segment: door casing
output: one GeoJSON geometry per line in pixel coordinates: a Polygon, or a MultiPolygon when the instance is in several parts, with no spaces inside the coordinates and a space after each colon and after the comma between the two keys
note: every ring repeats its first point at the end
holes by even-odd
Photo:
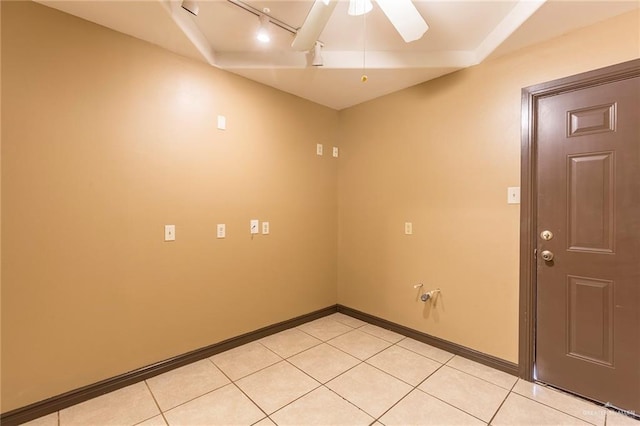
{"type": "Polygon", "coordinates": [[[537,121],[536,113],[539,99],[575,90],[640,76],[640,59],[630,61],[569,77],[532,86],[522,89],[522,107],[521,162],[520,247],[519,330],[519,377],[532,382],[534,378],[535,350],[536,304],[537,284],[535,251],[537,244],[537,206],[536,202],[537,196],[537,140],[535,132],[537,121]]]}

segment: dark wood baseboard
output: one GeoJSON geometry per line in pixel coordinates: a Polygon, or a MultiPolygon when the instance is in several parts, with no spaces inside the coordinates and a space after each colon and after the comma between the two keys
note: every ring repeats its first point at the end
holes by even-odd
{"type": "Polygon", "coordinates": [[[5,426],[15,426],[69,407],[99,396],[150,378],[174,369],[209,357],[214,355],[245,344],[331,314],[337,312],[337,304],[298,317],[275,324],[192,351],[127,373],[67,392],[27,406],[3,413],[0,417],[0,425],[5,426]]]}
{"type": "Polygon", "coordinates": [[[5,413],[0,416],[0,425],[5,426],[15,426],[60,410],[147,379],[185,365],[207,358],[214,355],[328,315],[339,312],[392,331],[497,369],[518,376],[518,365],[424,333],[342,305],[335,305],[275,324],[205,347],[108,379],[5,413]]]}
{"type": "Polygon", "coordinates": [[[338,312],[342,313],[380,327],[387,329],[446,351],[480,363],[516,376],[518,376],[519,369],[517,364],[483,353],[446,340],[435,337],[372,315],[341,305],[337,305],[338,312]]]}

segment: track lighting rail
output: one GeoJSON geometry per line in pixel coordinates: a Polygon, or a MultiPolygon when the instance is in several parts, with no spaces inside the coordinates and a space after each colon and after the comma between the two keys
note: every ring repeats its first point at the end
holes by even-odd
{"type": "Polygon", "coordinates": [[[298,29],[291,26],[279,20],[260,10],[255,8],[244,2],[240,0],[228,0],[226,1],[242,9],[259,17],[264,15],[268,17],[270,22],[284,30],[289,32],[294,35],[298,34],[297,33],[298,29]]]}

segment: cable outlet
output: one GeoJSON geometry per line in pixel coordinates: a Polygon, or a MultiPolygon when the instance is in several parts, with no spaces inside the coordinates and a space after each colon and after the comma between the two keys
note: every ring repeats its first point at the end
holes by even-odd
{"type": "Polygon", "coordinates": [[[333,147],[333,149],[332,154],[334,158],[338,158],[339,154],[339,148],[337,147],[333,147]]]}
{"type": "Polygon", "coordinates": [[[323,145],[321,144],[317,144],[316,149],[316,153],[318,156],[322,156],[323,154],[323,145]]]}

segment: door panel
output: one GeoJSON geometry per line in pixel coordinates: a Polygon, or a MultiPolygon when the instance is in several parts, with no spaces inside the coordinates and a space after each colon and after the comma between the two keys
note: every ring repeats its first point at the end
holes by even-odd
{"type": "Polygon", "coordinates": [[[608,402],[625,409],[640,411],[640,76],[541,98],[537,104],[535,129],[538,143],[537,162],[537,252],[549,251],[554,254],[553,260],[547,262],[537,255],[536,312],[536,378],[541,381],[602,402],[608,402]],[[545,230],[551,231],[554,237],[546,241],[539,236],[545,230]]]}

